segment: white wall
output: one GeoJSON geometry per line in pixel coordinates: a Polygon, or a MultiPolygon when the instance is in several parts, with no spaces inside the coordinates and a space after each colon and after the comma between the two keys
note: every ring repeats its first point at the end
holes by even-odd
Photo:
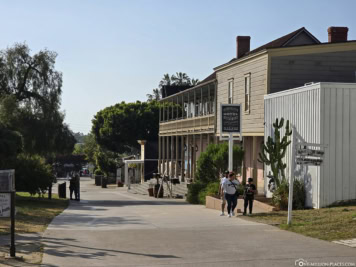
{"type": "Polygon", "coordinates": [[[356,199],[356,84],[322,83],[321,106],[321,112],[322,116],[321,125],[321,141],[328,145],[325,156],[324,163],[321,170],[321,190],[320,201],[321,206],[325,206],[343,200],[356,199]]]}
{"type": "MultiPolygon", "coordinates": [[[[273,129],[272,124],[276,118],[283,118],[290,121],[296,128],[295,132],[299,138],[309,143],[320,143],[326,146],[323,150],[325,151],[322,166],[297,166],[296,171],[296,177],[304,179],[307,191],[307,206],[318,208],[323,207],[342,200],[356,199],[356,84],[338,83],[319,83],[265,96],[265,141],[268,135],[273,135],[273,129]]],[[[291,173],[291,147],[289,147],[286,157],[287,167],[287,173],[291,173]]],[[[271,195],[266,186],[265,188],[267,195],[271,195]]],[[[268,172],[268,166],[265,171],[268,172]]]]}
{"type": "MultiPolygon", "coordinates": [[[[268,136],[274,136],[273,128],[272,124],[275,122],[276,118],[280,119],[283,117],[285,121],[283,128],[281,130],[281,136],[283,137],[287,120],[289,120],[291,125],[295,127],[295,133],[299,140],[310,143],[320,143],[320,90],[319,85],[312,85],[314,86],[303,87],[265,96],[265,143],[267,140],[268,136]]],[[[305,183],[307,193],[306,204],[309,207],[318,207],[319,181],[320,167],[314,166],[297,166],[296,171],[296,178],[303,179],[305,183]]],[[[291,171],[292,144],[288,148],[285,159],[287,166],[285,171],[287,179],[289,178],[291,171]]],[[[265,188],[267,196],[271,197],[271,192],[268,191],[268,177],[265,181],[265,188]]],[[[266,166],[266,174],[270,170],[269,166],[266,166]]],[[[289,140],[293,140],[291,136],[289,140]]]]}

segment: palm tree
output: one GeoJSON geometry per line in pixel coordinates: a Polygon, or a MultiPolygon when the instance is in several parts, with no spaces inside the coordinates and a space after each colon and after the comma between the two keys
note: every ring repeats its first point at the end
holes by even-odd
{"type": "Polygon", "coordinates": [[[199,79],[196,79],[192,78],[191,81],[191,85],[194,86],[195,86],[200,82],[199,79]]]}
{"type": "Polygon", "coordinates": [[[164,75],[160,82],[159,83],[159,87],[161,90],[163,86],[168,86],[172,85],[172,80],[173,76],[172,75],[172,79],[168,73],[166,74],[164,74],[164,75]]]}
{"type": "Polygon", "coordinates": [[[172,75],[171,79],[173,83],[173,85],[191,85],[191,81],[189,77],[186,73],[178,72],[176,72],[176,75],[172,75]]]}
{"type": "Polygon", "coordinates": [[[161,89],[156,88],[155,90],[154,88],[152,94],[148,94],[146,95],[148,99],[146,100],[149,102],[155,100],[157,101],[161,99],[162,94],[161,93],[161,89]]]}

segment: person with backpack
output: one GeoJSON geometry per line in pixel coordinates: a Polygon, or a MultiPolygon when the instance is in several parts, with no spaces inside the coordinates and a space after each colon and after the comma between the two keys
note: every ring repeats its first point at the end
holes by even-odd
{"type": "Polygon", "coordinates": [[[236,216],[235,215],[234,211],[237,205],[238,191],[238,186],[240,185],[239,181],[235,179],[235,174],[234,172],[230,172],[228,177],[229,178],[224,181],[223,186],[224,193],[228,206],[227,205],[228,217],[236,216]]]}

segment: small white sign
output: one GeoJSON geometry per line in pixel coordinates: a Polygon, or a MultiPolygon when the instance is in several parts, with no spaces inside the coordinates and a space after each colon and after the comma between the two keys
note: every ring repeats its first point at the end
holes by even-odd
{"type": "Polygon", "coordinates": [[[11,194],[9,193],[0,193],[0,217],[10,217],[11,207],[11,194]]]}

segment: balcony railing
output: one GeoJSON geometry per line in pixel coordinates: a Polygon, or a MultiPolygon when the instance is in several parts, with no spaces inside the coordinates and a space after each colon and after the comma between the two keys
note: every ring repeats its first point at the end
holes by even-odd
{"type": "Polygon", "coordinates": [[[209,115],[195,117],[165,122],[161,122],[159,131],[161,135],[176,135],[180,134],[199,133],[207,133],[214,132],[215,128],[215,117],[214,113],[209,115]]]}

